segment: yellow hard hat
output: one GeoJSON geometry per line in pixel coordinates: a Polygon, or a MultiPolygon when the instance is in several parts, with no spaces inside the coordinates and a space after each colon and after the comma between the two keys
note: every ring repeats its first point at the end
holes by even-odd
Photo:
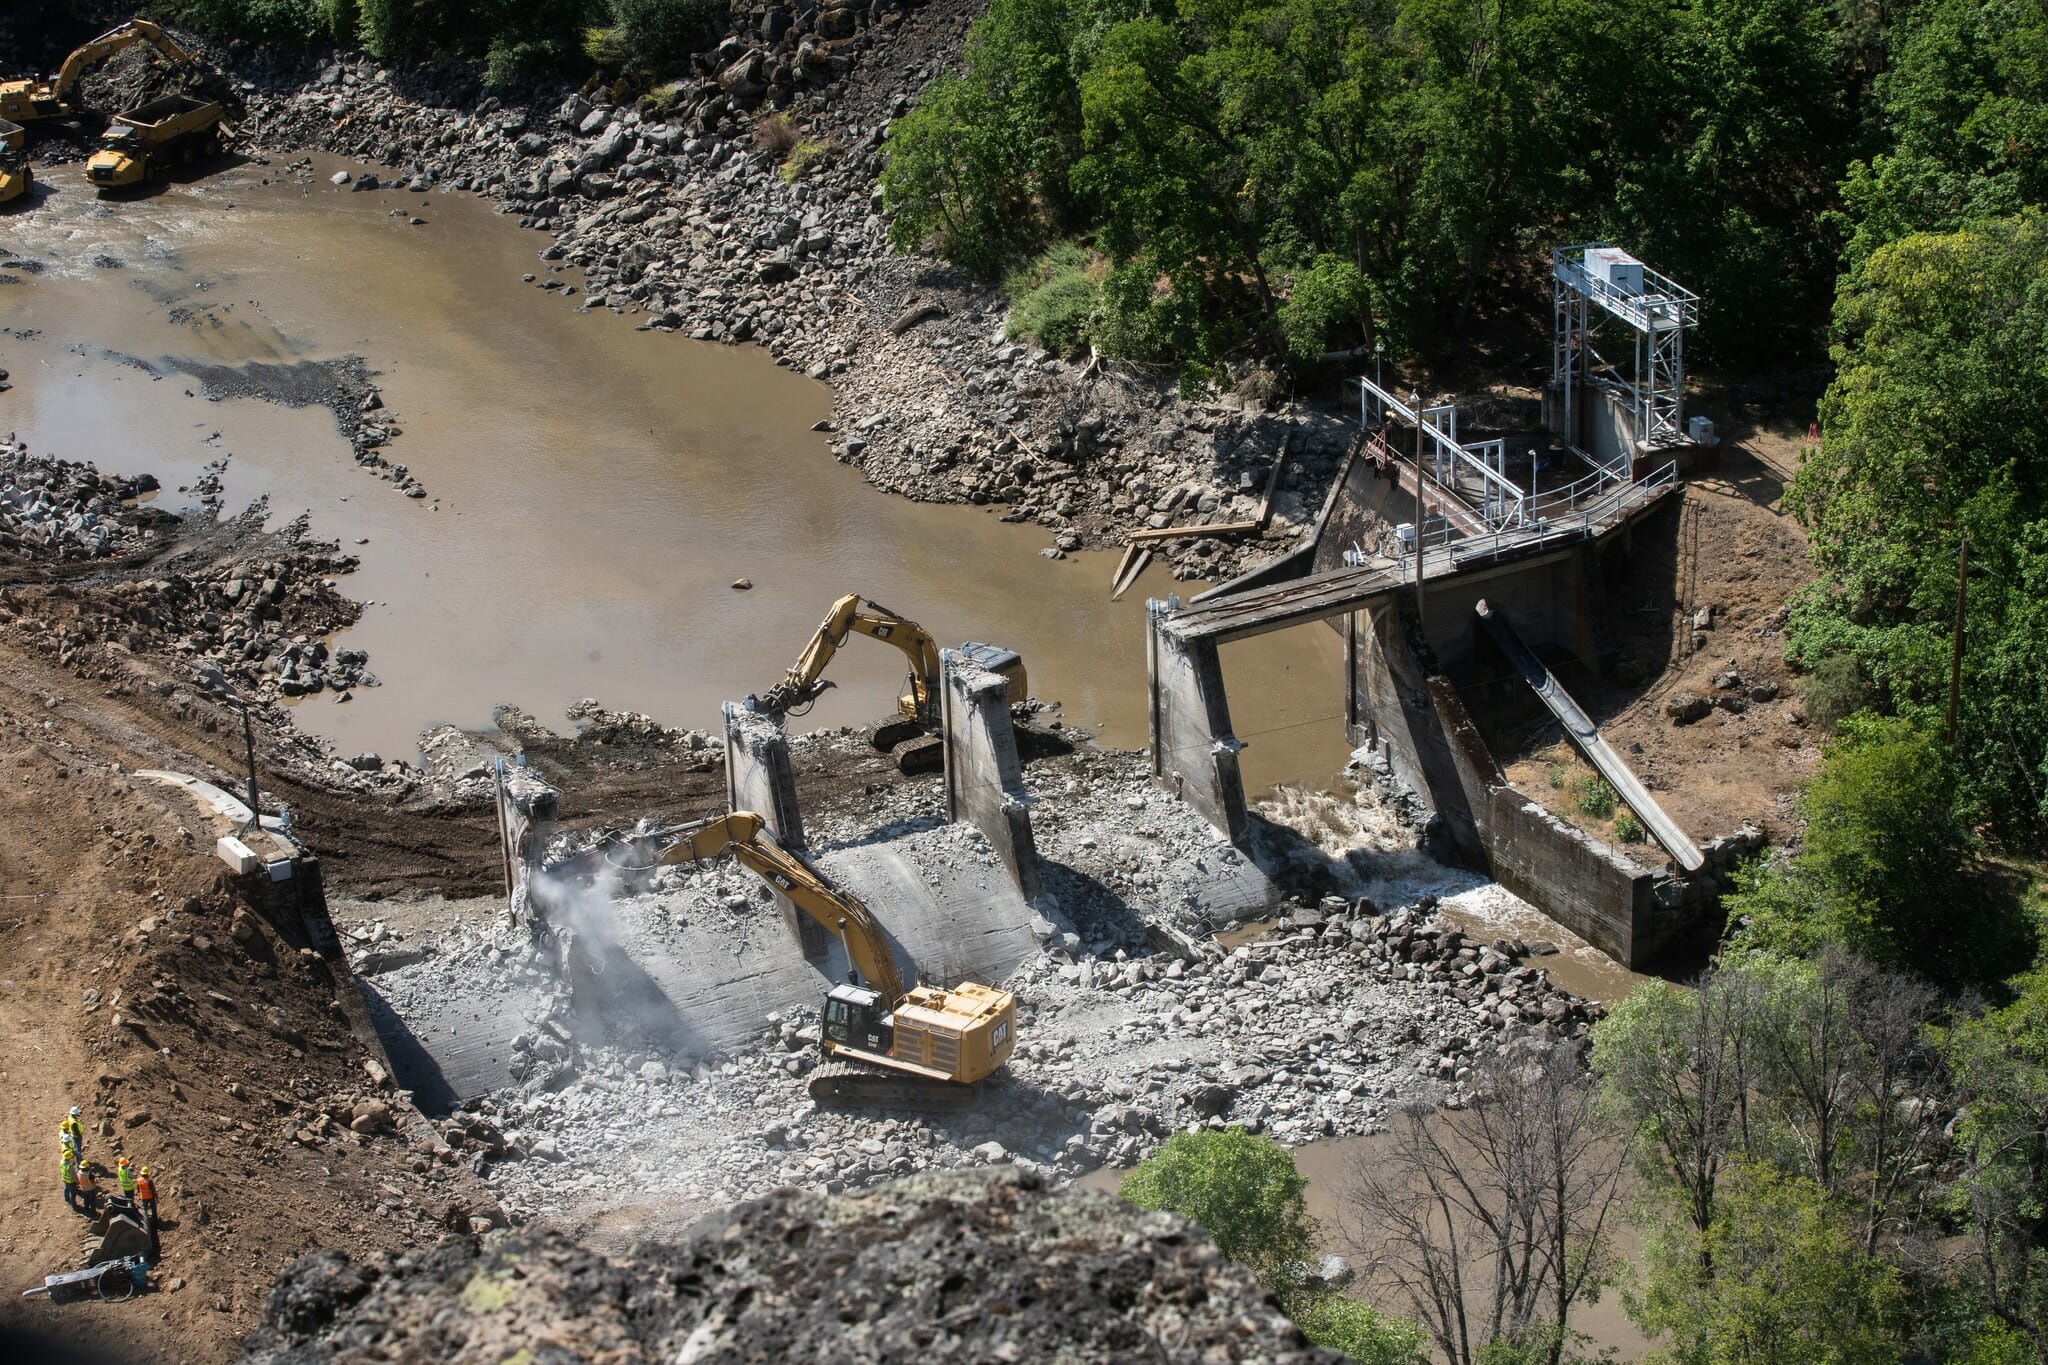
{"type": "Polygon", "coordinates": [[[146,1176],[150,1174],[150,1168],[144,1166],[140,1168],[140,1174],[146,1176]]]}

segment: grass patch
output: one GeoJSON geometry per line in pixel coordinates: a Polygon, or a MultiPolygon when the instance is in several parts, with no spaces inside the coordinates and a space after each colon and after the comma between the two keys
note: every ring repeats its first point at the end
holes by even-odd
{"type": "Polygon", "coordinates": [[[1617,840],[1624,844],[1639,844],[1645,840],[1645,830],[1632,812],[1624,810],[1617,815],[1614,822],[1614,830],[1617,840]]]}
{"type": "Polygon", "coordinates": [[[786,183],[793,183],[814,167],[825,164],[837,156],[840,148],[835,142],[822,139],[802,138],[791,147],[782,164],[779,174],[786,183]]]}
{"type": "Polygon", "coordinates": [[[1004,285],[1011,305],[1004,332],[1012,339],[1027,339],[1055,354],[1070,355],[1084,352],[1091,342],[1102,299],[1102,280],[1107,270],[1098,257],[1077,242],[1064,242],[1051,248],[1032,263],[1012,273],[1004,285]]]}

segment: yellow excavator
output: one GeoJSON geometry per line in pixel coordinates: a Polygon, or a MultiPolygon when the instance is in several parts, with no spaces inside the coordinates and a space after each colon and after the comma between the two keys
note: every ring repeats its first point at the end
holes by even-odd
{"type": "Polygon", "coordinates": [[[624,865],[608,852],[614,866],[629,872],[708,860],[730,854],[841,941],[851,968],[848,982],[830,988],[822,1008],[820,1046],[826,1060],[810,1074],[809,1093],[820,1104],[952,1110],[973,1103],[981,1081],[1004,1066],[1015,1044],[1015,997],[1011,992],[970,982],[948,988],[917,984],[905,989],[886,933],[862,900],[836,887],[800,854],[781,845],[758,813],[736,811],[698,823],[634,839],[614,850],[634,856],[636,865],[624,865]]]}
{"type": "Polygon", "coordinates": [[[0,83],[0,117],[24,124],[67,117],[74,112],[68,98],[86,68],[123,49],[145,41],[177,65],[193,65],[198,60],[156,24],[144,19],[133,19],[82,45],[67,56],[56,74],[47,80],[31,78],[0,83]]]}
{"type": "MultiPolygon", "coordinates": [[[[851,635],[865,635],[896,647],[909,659],[908,692],[898,699],[898,716],[874,726],[873,741],[878,750],[893,751],[907,740],[935,731],[939,725],[940,650],[934,638],[916,623],[860,595],[847,594],[836,601],[784,680],[765,693],[746,697],[747,708],[768,715],[800,714],[834,683],[822,677],[833,657],[851,635]]],[[[1012,650],[967,641],[959,651],[984,668],[1006,678],[1010,704],[1025,702],[1030,692],[1023,660],[1012,650]]],[[[897,760],[905,773],[936,770],[942,762],[941,746],[935,741],[907,749],[897,760]]]]}

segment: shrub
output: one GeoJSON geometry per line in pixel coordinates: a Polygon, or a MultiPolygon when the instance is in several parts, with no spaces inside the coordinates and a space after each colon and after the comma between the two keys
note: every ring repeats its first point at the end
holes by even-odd
{"type": "Polygon", "coordinates": [[[1548,784],[1553,790],[1563,790],[1566,786],[1571,774],[1570,766],[1562,763],[1551,763],[1546,770],[1546,776],[1548,784]]]}
{"type": "Polygon", "coordinates": [[[794,150],[803,139],[796,125],[786,114],[775,113],[753,120],[751,134],[755,148],[780,160],[794,150]]]}
{"type": "Polygon", "coordinates": [[[1367,1305],[1335,1294],[1320,1294],[1292,1307],[1289,1315],[1313,1344],[1345,1353],[1360,1365],[1425,1365],[1430,1358],[1424,1347],[1425,1333],[1411,1320],[1383,1315],[1367,1305]]]}
{"type": "Polygon", "coordinates": [[[1845,651],[1827,656],[1818,662],[1801,688],[1808,715],[1824,734],[1833,735],[1842,721],[1859,712],[1876,707],[1882,699],[1855,655],[1845,651]]]}
{"type": "Polygon", "coordinates": [[[1615,837],[1624,844],[1638,844],[1644,841],[1645,831],[1632,812],[1624,810],[1616,816],[1614,826],[1615,837]]]}
{"type": "Polygon", "coordinates": [[[1606,819],[1614,815],[1616,807],[1616,796],[1611,786],[1603,779],[1595,777],[1588,781],[1576,804],[1580,812],[1598,819],[1606,819]]]}
{"type": "Polygon", "coordinates": [[[1236,1126],[1223,1129],[1175,1133],[1158,1152],[1125,1176],[1118,1193],[1139,1208],[1172,1210],[1195,1220],[1213,1238],[1225,1256],[1249,1266],[1270,1289],[1284,1293],[1298,1283],[1301,1267],[1315,1251],[1314,1222],[1307,1212],[1304,1194],[1307,1182],[1296,1170],[1291,1152],[1277,1143],[1236,1126]]]}
{"type": "Polygon", "coordinates": [[[1031,264],[1013,273],[1005,283],[1011,306],[1005,330],[1008,337],[1027,339],[1056,354],[1074,354],[1085,350],[1090,343],[1101,298],[1098,267],[1091,253],[1077,243],[1064,242],[1047,251],[1031,264]]]}
{"type": "Polygon", "coordinates": [[[624,52],[617,64],[641,70],[655,70],[684,60],[701,45],[721,7],[717,0],[608,0],[608,6],[624,52]]]}
{"type": "Polygon", "coordinates": [[[823,139],[803,138],[791,149],[780,170],[781,177],[786,182],[793,183],[814,166],[825,164],[841,151],[837,143],[823,139]]]}

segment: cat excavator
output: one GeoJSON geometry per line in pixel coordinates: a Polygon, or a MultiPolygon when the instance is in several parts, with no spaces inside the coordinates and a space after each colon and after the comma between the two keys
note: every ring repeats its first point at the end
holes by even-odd
{"type": "MultiPolygon", "coordinates": [[[[822,676],[840,647],[854,634],[869,636],[899,649],[909,658],[908,692],[898,699],[898,716],[874,726],[873,743],[886,753],[914,738],[934,732],[939,726],[940,650],[935,640],[916,623],[860,595],[849,594],[837,599],[785,679],[763,694],[747,696],[747,708],[771,716],[799,714],[834,684],[822,676]]],[[[1012,650],[968,641],[959,650],[975,663],[1007,679],[1009,703],[1016,705],[1029,697],[1028,679],[1021,658],[1012,650]]],[[[933,771],[943,762],[938,741],[910,747],[898,757],[898,766],[906,773],[933,771]]]]}
{"type": "Polygon", "coordinates": [[[197,59],[156,24],[146,19],[133,19],[80,46],[66,57],[56,74],[45,81],[33,77],[0,83],[0,117],[22,124],[68,117],[74,112],[68,98],[86,69],[114,53],[146,41],[165,57],[179,65],[197,65],[197,59]]]}
{"type": "Polygon", "coordinates": [[[964,1108],[978,1097],[980,1082],[1006,1064],[1015,1044],[1015,998],[1012,992],[971,982],[947,988],[921,984],[905,987],[885,931],[862,900],[836,887],[802,855],[781,845],[760,814],[735,811],[698,823],[632,839],[626,846],[637,860],[652,852],[652,861],[627,866],[606,855],[621,871],[638,871],[733,856],[841,942],[850,965],[849,980],[828,990],[821,1013],[820,1047],[825,1059],[810,1075],[809,1092],[819,1105],[943,1109],[964,1108]]]}

